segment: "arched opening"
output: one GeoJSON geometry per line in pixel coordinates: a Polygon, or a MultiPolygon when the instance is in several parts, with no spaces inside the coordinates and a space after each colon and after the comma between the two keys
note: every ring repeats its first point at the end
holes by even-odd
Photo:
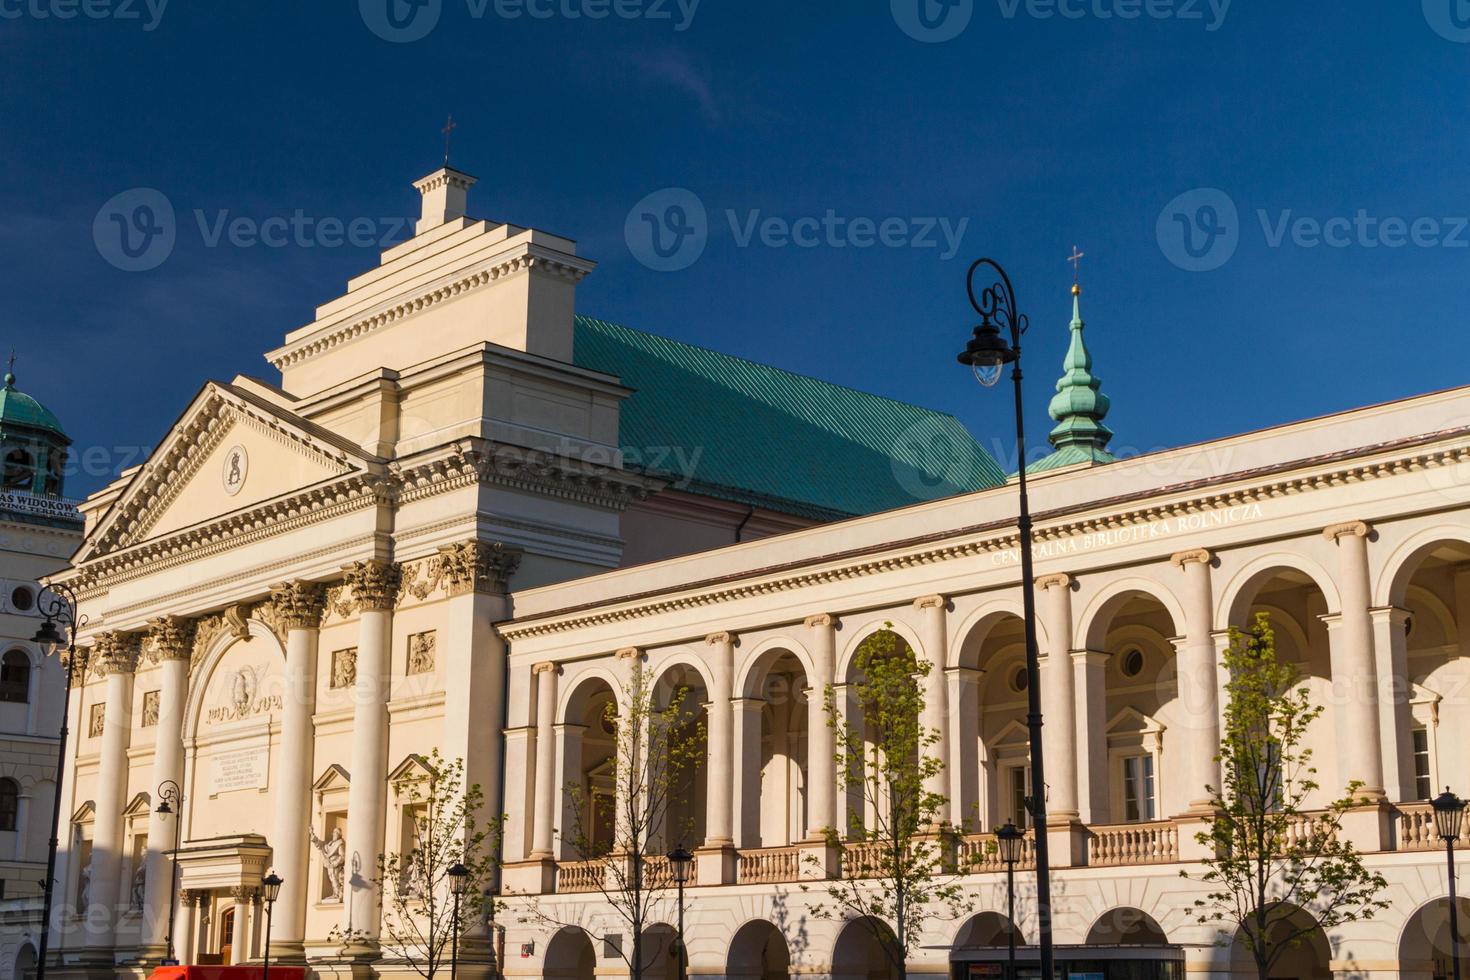
{"type": "Polygon", "coordinates": [[[655,750],[661,752],[662,774],[649,777],[652,784],[665,783],[662,791],[668,803],[662,821],[657,821],[649,843],[664,851],[680,846],[693,850],[707,837],[708,694],[701,675],[690,666],[676,665],[665,671],[654,688],[654,711],[667,720],[667,728],[649,733],[655,741],[655,750]]]}
{"type": "Polygon", "coordinates": [[[1171,739],[1171,756],[1165,757],[1163,732],[1172,725],[1181,729],[1191,721],[1179,715],[1177,664],[1170,639],[1181,630],[1161,600],[1143,591],[1126,591],[1107,601],[1086,628],[1085,682],[1078,678],[1078,721],[1080,801],[1085,819],[1098,824],[1144,823],[1163,819],[1187,809],[1191,796],[1203,793],[1185,785],[1186,765],[1168,766],[1185,746],[1171,739]],[[1104,693],[1100,713],[1085,692],[1099,689],[1104,693]],[[1178,772],[1166,780],[1166,766],[1178,772]]]}
{"type": "Polygon", "coordinates": [[[851,919],[839,933],[832,956],[831,980],[897,980],[899,973],[894,959],[897,942],[892,928],[880,920],[870,917],[851,919]]]}
{"type": "Polygon", "coordinates": [[[756,678],[759,703],[760,733],[760,770],[748,777],[746,785],[758,784],[759,805],[754,838],[748,846],[763,847],[787,846],[804,839],[808,822],[807,799],[807,735],[810,692],[806,672],[797,657],[788,651],[772,650],[769,662],[756,678]]]}
{"type": "Polygon", "coordinates": [[[562,857],[567,860],[588,860],[606,853],[614,846],[616,831],[616,786],[618,703],[611,686],[601,679],[590,679],[577,687],[568,701],[561,730],[563,761],[563,813],[560,825],[562,857]]]}
{"type": "Polygon", "coordinates": [[[0,831],[16,831],[17,827],[20,790],[18,783],[10,778],[0,778],[0,831]]]}
{"type": "Polygon", "coordinates": [[[962,806],[955,809],[956,818],[974,830],[993,830],[1009,821],[1025,830],[1031,823],[1025,800],[1030,794],[1029,738],[1025,728],[1028,684],[1022,618],[1007,612],[988,617],[967,635],[958,653],[968,697],[960,698],[961,732],[973,731],[973,737],[960,739],[960,754],[951,761],[960,767],[962,806]]]}
{"type": "MultiPolygon", "coordinates": [[[[1299,908],[1290,907],[1289,914],[1272,913],[1265,948],[1281,951],[1279,955],[1270,965],[1269,976],[1274,980],[1331,980],[1331,949],[1325,933],[1310,914],[1299,908]]],[[[1257,969],[1249,941],[1242,930],[1237,930],[1232,947],[1232,972],[1254,975],[1257,969]]]]}
{"type": "Polygon", "coordinates": [[[596,968],[595,951],[591,939],[582,929],[567,927],[558,931],[548,944],[544,960],[543,975],[547,980],[593,980],[596,968]]]}
{"type": "MultiPolygon", "coordinates": [[[[863,832],[904,835],[904,826],[912,823],[912,813],[895,807],[884,772],[890,753],[907,752],[911,762],[917,759],[919,745],[911,739],[913,718],[899,719],[886,728],[884,715],[892,712],[895,704],[902,702],[890,687],[887,694],[879,693],[880,684],[872,683],[863,670],[863,664],[891,663],[895,660],[912,663],[916,656],[908,641],[894,631],[885,628],[873,632],[860,642],[847,667],[844,724],[854,737],[854,742],[846,747],[847,765],[864,774],[863,779],[847,787],[844,821],[851,836],[859,837],[863,832]]],[[[918,681],[910,669],[902,682],[917,689],[918,681]]],[[[845,753],[839,736],[838,753],[845,753]]]]}
{"type": "Polygon", "coordinates": [[[3,476],[0,476],[0,489],[9,490],[29,490],[33,488],[35,477],[35,461],[31,451],[25,446],[13,445],[4,451],[3,476]]]}
{"type": "Polygon", "coordinates": [[[29,701],[32,663],[25,651],[13,649],[4,653],[0,660],[0,702],[25,703],[29,701]]]}
{"type": "Polygon", "coordinates": [[[679,975],[676,938],[677,934],[671,925],[660,923],[644,929],[641,953],[643,968],[642,976],[647,980],[675,980],[679,975]]]}
{"type": "Polygon", "coordinates": [[[1455,905],[1461,941],[1458,945],[1453,941],[1449,923],[1449,903],[1447,898],[1440,898],[1420,907],[1407,921],[1399,942],[1399,975],[1402,980],[1447,980],[1454,975],[1454,960],[1458,948],[1461,975],[1470,975],[1470,957],[1465,950],[1466,927],[1470,924],[1470,899],[1458,898],[1455,905]]]}
{"type": "Polygon", "coordinates": [[[1130,907],[1119,907],[1104,913],[1091,928],[1087,940],[1087,945],[1165,945],[1168,941],[1163,930],[1153,918],[1139,909],[1130,907]]]}
{"type": "Polygon", "coordinates": [[[1470,637],[1462,637],[1461,626],[1470,609],[1470,545],[1457,541],[1443,541],[1420,547],[1398,571],[1391,592],[1392,607],[1376,611],[1378,643],[1387,647],[1394,683],[1392,698],[1394,713],[1393,732],[1384,731],[1388,791],[1401,800],[1428,800],[1447,784],[1459,787],[1470,781],[1470,756],[1460,748],[1470,737],[1470,720],[1463,712],[1441,710],[1445,700],[1470,686],[1470,637]]]}
{"type": "Polygon", "coordinates": [[[1014,931],[1016,946],[1024,946],[1026,942],[1024,935],[1015,924],[1000,912],[988,911],[975,915],[968,919],[957,935],[955,942],[956,949],[990,948],[1008,946],[1008,936],[1014,931]]]}
{"type": "Polygon", "coordinates": [[[21,946],[15,957],[14,976],[15,980],[30,980],[35,974],[37,953],[35,947],[27,942],[21,946]]]}
{"type": "Polygon", "coordinates": [[[731,942],[725,975],[728,980],[787,980],[790,975],[790,953],[786,939],[772,921],[756,920],[747,923],[738,930],[731,942]]]}

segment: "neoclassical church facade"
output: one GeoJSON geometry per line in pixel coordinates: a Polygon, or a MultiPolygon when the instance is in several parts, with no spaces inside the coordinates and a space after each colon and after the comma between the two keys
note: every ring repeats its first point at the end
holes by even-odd
{"type": "MultiPolygon", "coordinates": [[[[930,664],[924,699],[961,848],[983,857],[999,824],[1024,820],[1028,783],[1015,486],[955,420],[576,314],[575,285],[594,268],[565,237],[466,216],[470,176],[446,168],[416,183],[424,208],[415,233],[267,355],[280,378],[206,383],[149,460],[85,502],[86,538],[63,580],[81,595],[86,681],[73,695],[60,873],[59,966],[73,976],[140,976],[172,949],[183,962],[257,962],[265,951],[259,881],[271,869],[285,881],[272,915],[271,960],[307,964],[321,976],[408,972],[377,952],[381,901],[363,871],[406,839],[410,804],[402,786],[432,750],[459,759],[505,819],[498,919],[469,939],[465,969],[485,974],[490,937],[503,976],[563,978],[626,975],[613,913],[567,836],[605,780],[617,708],[635,668],[688,690],[707,734],[695,784],[676,806],[696,857],[686,911],[691,975],[884,977],[863,925],[821,916],[822,878],[840,875],[847,849],[826,847],[822,830],[849,822],[819,692],[849,684],[860,644],[885,629],[930,664]],[[182,806],[159,813],[159,786],[181,786],[182,806]]],[[[1386,912],[1300,947],[1283,976],[1445,974],[1444,857],[1424,801],[1439,786],[1470,789],[1464,693],[1470,649],[1470,388],[1448,391],[1130,459],[1107,454],[1106,410],[1075,297],[1070,348],[1054,404],[1053,454],[1032,466],[1049,824],[1037,829],[1051,844],[1058,943],[1148,946],[1193,974],[1244,971],[1239,954],[1190,917],[1206,787],[1218,779],[1220,655],[1229,628],[1269,611],[1280,646],[1327,708],[1311,733],[1326,797],[1352,779],[1366,790],[1342,828],[1388,881],[1386,912]]],[[[942,974],[1004,933],[1004,873],[987,858],[962,878],[974,915],[930,921],[912,971],[942,974]]],[[[1023,866],[1016,928],[1035,941],[1031,886],[1023,866]]],[[[675,914],[670,891],[648,947],[665,950],[675,914]]],[[[674,975],[665,954],[649,975],[674,975]]]]}

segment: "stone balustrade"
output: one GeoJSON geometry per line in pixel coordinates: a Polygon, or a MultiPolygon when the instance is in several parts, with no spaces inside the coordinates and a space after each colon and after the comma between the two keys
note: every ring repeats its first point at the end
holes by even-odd
{"type": "MultiPolygon", "coordinates": [[[[1398,817],[1397,849],[1403,851],[1438,850],[1444,848],[1444,842],[1440,837],[1435,824],[1433,809],[1429,803],[1399,804],[1398,817]]],[[[1470,820],[1462,824],[1456,847],[1470,847],[1470,820]]]]}
{"type": "Polygon", "coordinates": [[[1101,867],[1167,863],[1179,860],[1179,834],[1177,825],[1170,820],[1147,823],[1135,823],[1092,828],[1088,844],[1088,865],[1101,867]]]}
{"type": "Polygon", "coordinates": [[[785,883],[798,881],[801,877],[802,861],[801,848],[790,846],[740,851],[737,870],[737,881],[742,884],[767,883],[785,883]]]}

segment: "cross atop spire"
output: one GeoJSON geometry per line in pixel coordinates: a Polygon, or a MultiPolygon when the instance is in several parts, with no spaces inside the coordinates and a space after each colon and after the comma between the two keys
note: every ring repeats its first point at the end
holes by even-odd
{"type": "Polygon", "coordinates": [[[458,128],[453,119],[452,114],[449,114],[446,125],[442,131],[445,141],[444,166],[449,168],[450,158],[451,137],[453,131],[458,128]]]}
{"type": "Polygon", "coordinates": [[[1085,257],[1085,253],[1080,251],[1074,243],[1072,254],[1067,259],[1074,267],[1074,294],[1080,291],[1080,266],[1081,260],[1085,257]]]}

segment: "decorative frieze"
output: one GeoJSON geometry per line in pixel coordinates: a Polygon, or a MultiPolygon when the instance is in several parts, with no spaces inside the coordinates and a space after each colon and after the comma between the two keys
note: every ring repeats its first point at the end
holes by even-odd
{"type": "Polygon", "coordinates": [[[176,660],[190,660],[193,651],[196,633],[196,622],[189,618],[177,616],[163,616],[149,622],[148,643],[149,658],[153,662],[176,660]]]}
{"type": "Polygon", "coordinates": [[[469,541],[441,548],[439,556],[439,566],[446,582],[449,596],[456,596],[473,592],[483,594],[505,594],[509,581],[521,562],[522,552],[498,542],[469,541]]]}
{"type": "Polygon", "coordinates": [[[351,590],[353,603],[359,611],[381,611],[394,609],[398,596],[401,580],[401,568],[395,563],[379,559],[369,559],[352,564],[346,570],[346,581],[351,590]]]}
{"type": "Polygon", "coordinates": [[[436,632],[431,630],[409,635],[406,665],[406,674],[411,675],[433,673],[435,666],[436,632]]]}
{"type": "Polygon", "coordinates": [[[327,589],[323,583],[304,581],[294,581],[273,587],[271,592],[270,605],[277,623],[282,630],[319,628],[326,609],[327,589]]]}

